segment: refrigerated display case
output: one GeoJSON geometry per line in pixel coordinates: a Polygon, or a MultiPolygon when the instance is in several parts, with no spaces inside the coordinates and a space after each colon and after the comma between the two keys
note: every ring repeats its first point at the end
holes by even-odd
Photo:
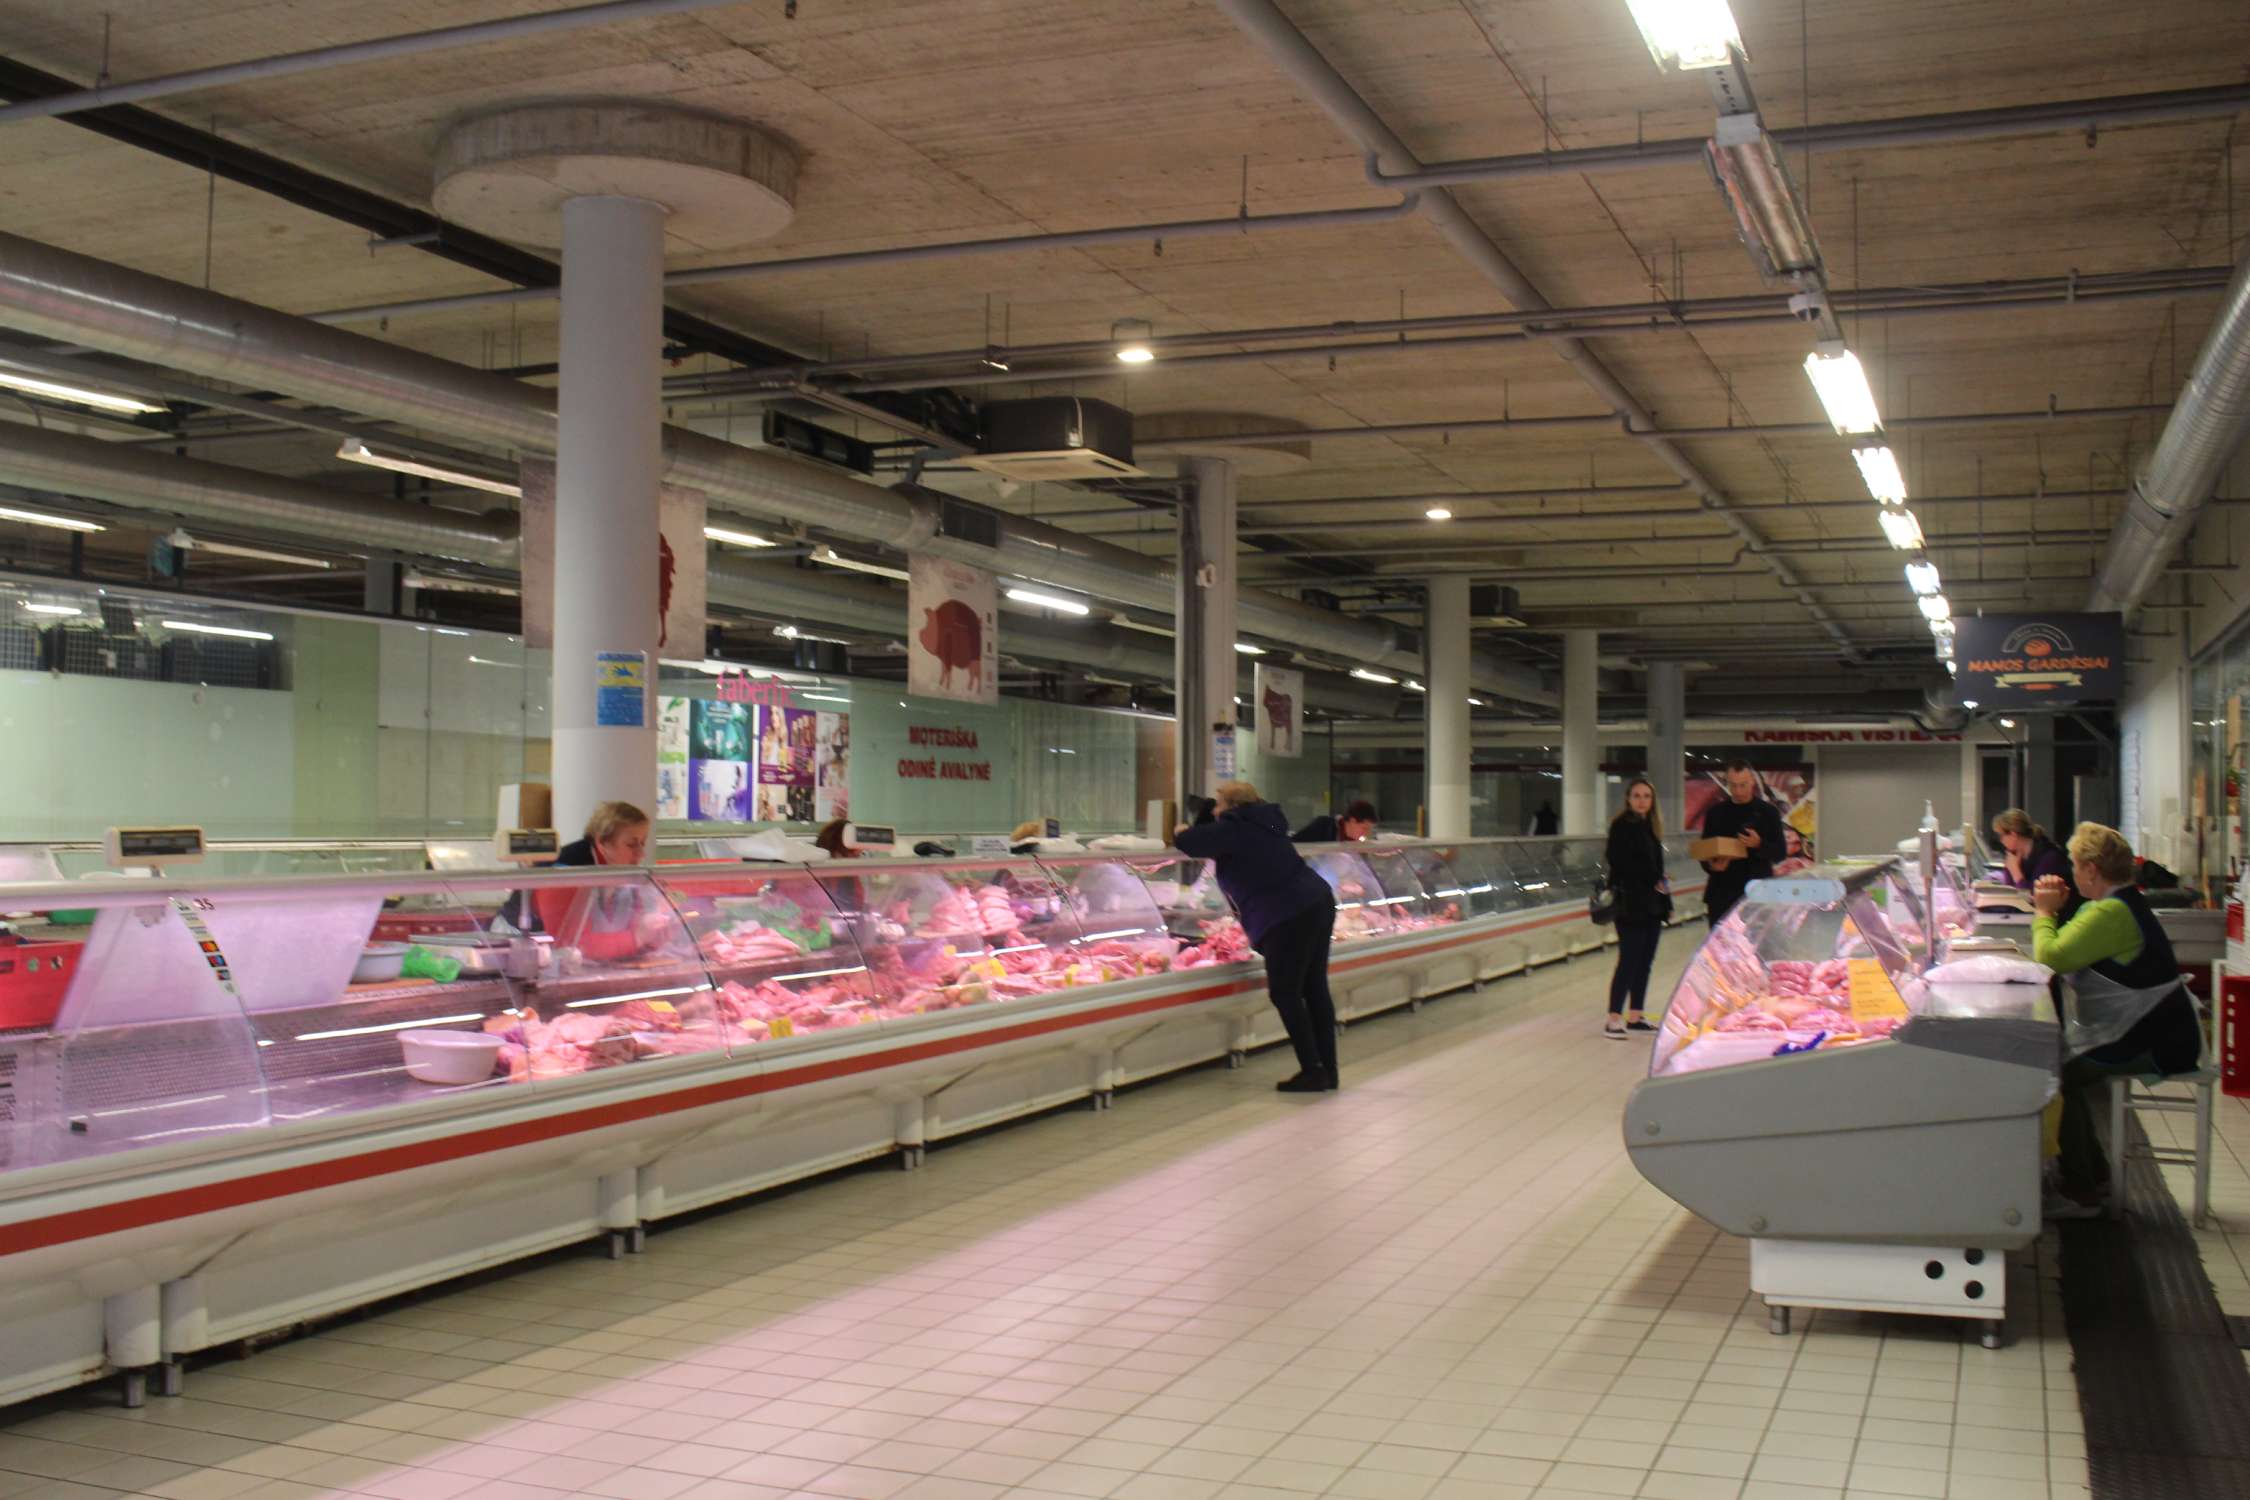
{"type": "Polygon", "coordinates": [[[1669,1002],[1652,1053],[1649,1076],[1632,1091],[1623,1120],[1628,1153],[1645,1178],[1710,1223],[1751,1240],[1752,1289],[1766,1300],[1776,1332],[1786,1332],[1792,1307],[1824,1307],[1944,1315],[1979,1320],[1987,1347],[1997,1346],[2006,1310],[2005,1256],[2040,1232],[2040,1115],[2058,1087],[2061,1036],[2045,985],[1929,982],[1919,894],[1899,860],[1859,866],[1817,866],[1793,876],[1755,883],[1695,954],[1669,1002]]]}
{"type": "MultiPolygon", "coordinates": [[[[645,1224],[850,1163],[891,1155],[913,1167],[929,1142],[1079,1099],[1105,1109],[1118,1086],[1280,1040],[1257,962],[1207,863],[1166,853],[498,871],[0,885],[0,913],[19,964],[0,968],[0,1327],[0,1401],[119,1371],[175,1370],[180,1357],[576,1240],[632,1251],[645,1224]]],[[[1313,863],[1357,907],[1332,956],[1341,1016],[1355,1018],[1523,967],[1525,934],[1584,920],[1584,890],[1515,878],[1518,841],[1308,848],[1313,863]]]]}

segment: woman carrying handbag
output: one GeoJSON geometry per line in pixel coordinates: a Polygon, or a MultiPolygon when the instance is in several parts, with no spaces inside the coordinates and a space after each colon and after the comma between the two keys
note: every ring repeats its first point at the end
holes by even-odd
{"type": "Polygon", "coordinates": [[[1617,931],[1617,961],[1612,976],[1604,1035],[1622,1041],[1631,1033],[1654,1031],[1643,1011],[1658,941],[1672,905],[1666,878],[1661,825],[1652,782],[1638,777],[1627,786],[1624,804],[1610,823],[1606,848],[1607,882],[1612,898],[1612,919],[1617,931]]]}

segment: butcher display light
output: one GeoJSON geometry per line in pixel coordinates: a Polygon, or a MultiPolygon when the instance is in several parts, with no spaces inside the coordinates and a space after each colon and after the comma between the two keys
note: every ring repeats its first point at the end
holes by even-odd
{"type": "Polygon", "coordinates": [[[1627,0],[1628,7],[1650,52],[1660,69],[1693,70],[1721,67],[1729,62],[1731,53],[1743,50],[1739,29],[1725,0],[1627,0]]]}
{"type": "Polygon", "coordinates": [[[1865,434],[1877,431],[1881,424],[1876,402],[1859,359],[1840,341],[1822,341],[1805,361],[1805,368],[1834,430],[1840,434],[1865,434]]]}
{"type": "Polygon", "coordinates": [[[41,512],[0,506],[0,521],[10,521],[62,530],[87,533],[103,532],[106,527],[93,522],[41,512]]]}
{"type": "Polygon", "coordinates": [[[1922,558],[1906,563],[1904,571],[1907,582],[1914,593],[1919,596],[1937,595],[1941,589],[1940,573],[1935,564],[1922,558]]]}
{"type": "Polygon", "coordinates": [[[1908,497],[1906,484],[1894,452],[1886,445],[1854,447],[1853,457],[1872,496],[1882,502],[1894,505],[1904,504],[1908,497]]]}
{"type": "Polygon", "coordinates": [[[1079,616],[1091,615],[1091,608],[1083,602],[1027,588],[1013,587],[1006,590],[1006,598],[1016,602],[1079,616]]]}
{"type": "Polygon", "coordinates": [[[432,479],[446,484],[521,498],[522,492],[520,485],[441,466],[423,463],[410,458],[378,452],[361,439],[347,438],[340,445],[336,455],[339,459],[382,469],[432,479]]]}
{"type": "Polygon", "coordinates": [[[0,367],[0,386],[13,391],[120,414],[154,414],[167,410],[163,406],[123,395],[38,378],[0,367]]]}
{"type": "Polygon", "coordinates": [[[1924,548],[1925,540],[1917,519],[1910,510],[1901,507],[1883,506],[1879,512],[1879,524],[1891,546],[1902,551],[1919,551],[1924,548]]]}

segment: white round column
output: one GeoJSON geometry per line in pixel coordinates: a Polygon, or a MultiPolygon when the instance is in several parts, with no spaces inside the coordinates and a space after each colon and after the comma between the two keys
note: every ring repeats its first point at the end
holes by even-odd
{"type": "Polygon", "coordinates": [[[601,801],[622,800],[653,809],[657,780],[654,686],[658,674],[662,327],[665,208],[627,196],[574,197],[563,206],[560,381],[556,484],[552,771],[555,826],[574,833],[601,801]],[[600,687],[605,671],[613,683],[621,660],[638,661],[642,685],[637,724],[618,724],[619,693],[600,687]]]}
{"type": "Polygon", "coordinates": [[[1562,705],[1563,735],[1563,798],[1561,830],[1564,835],[1584,836],[1601,832],[1604,820],[1600,799],[1601,786],[1598,738],[1598,633],[1593,630],[1565,630],[1562,705]]]}
{"type": "Polygon", "coordinates": [[[1433,577],[1428,585],[1425,636],[1428,677],[1426,685],[1428,836],[1438,839],[1463,839],[1471,834],[1471,759],[1469,578],[1458,575],[1433,577]]]}

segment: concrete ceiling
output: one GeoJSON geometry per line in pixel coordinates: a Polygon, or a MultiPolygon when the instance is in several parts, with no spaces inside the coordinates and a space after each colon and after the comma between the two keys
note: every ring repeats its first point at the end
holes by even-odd
{"type": "MultiPolygon", "coordinates": [[[[1146,222],[1380,205],[1355,145],[1207,0],[810,0],[757,3],[181,95],[151,104],[156,113],[411,205],[427,207],[433,146],[448,122],[503,101],[568,96],[650,97],[751,120],[787,139],[803,159],[795,221],[777,242],[702,257],[712,263],[1146,222]]],[[[1685,492],[1458,501],[1449,528],[1421,520],[1421,503],[1291,506],[1312,499],[1676,484],[1647,449],[1615,430],[1534,429],[1315,439],[1309,463],[1242,482],[1271,551],[1243,564],[1268,585],[1400,586],[1440,565],[1517,585],[1532,632],[1490,637],[1494,649],[1547,657],[1542,630],[1593,619],[1612,629],[1605,653],[1772,648],[1738,670],[1791,682],[1826,635],[1794,596],[1685,492]],[[1394,522],[1299,532],[1288,523],[1394,522]]],[[[679,292],[675,306],[816,360],[1103,338],[1120,317],[1148,318],[1159,334],[1502,311],[1508,304],[1419,217],[1373,225],[782,274],[679,292]]],[[[2229,265],[2235,118],[1790,158],[1838,291],[2229,265]]],[[[2244,82],[2250,75],[2250,13],[2236,0],[2120,6],[2101,0],[1734,0],[1765,119],[1775,128],[2244,82]]],[[[1289,17],[1424,161],[1708,134],[1712,112],[1702,78],[1658,73],[1620,0],[1285,0],[1289,17]]],[[[502,283],[410,248],[371,249],[365,232],[53,119],[0,126],[0,222],[27,237],[299,313],[492,289],[502,283]]],[[[2128,472],[2162,420],[2143,415],[1911,431],[1893,439],[1917,497],[2095,492],[2086,498],[1927,505],[1919,515],[1958,610],[2078,604],[2128,472]]],[[[1890,418],[2169,404],[2217,300],[2211,295],[1844,321],[1890,418]]],[[[978,398],[1068,389],[1147,412],[1222,410],[1317,428],[1605,412],[1548,346],[1533,342],[1170,366],[1032,387],[978,387],[978,398]]],[[[1768,294],[1700,167],[1464,186],[1459,202],[1557,306],[1768,294]]],[[[376,9],[347,0],[0,0],[0,52],[79,82],[108,67],[120,80],[546,8],[546,0],[418,0],[376,9]]],[[[1683,440],[1696,465],[1751,514],[1858,649],[1927,659],[1926,636],[1843,443],[1822,434],[1683,440]]],[[[1822,415],[1801,370],[1811,331],[1774,324],[1598,338],[1591,345],[1667,428],[1806,423],[1822,415]]],[[[555,357],[553,303],[401,317],[365,332],[475,365],[538,363],[555,357]]],[[[195,456],[365,484],[322,459],[334,444],[209,439],[186,444],[195,456]]],[[[1047,485],[999,496],[963,478],[947,485],[1052,520],[1119,501],[1047,485]]],[[[1128,545],[1168,552],[1168,524],[1109,517],[1081,523],[1128,545]]],[[[755,431],[756,407],[704,401],[682,408],[710,430],[755,431]]]]}

